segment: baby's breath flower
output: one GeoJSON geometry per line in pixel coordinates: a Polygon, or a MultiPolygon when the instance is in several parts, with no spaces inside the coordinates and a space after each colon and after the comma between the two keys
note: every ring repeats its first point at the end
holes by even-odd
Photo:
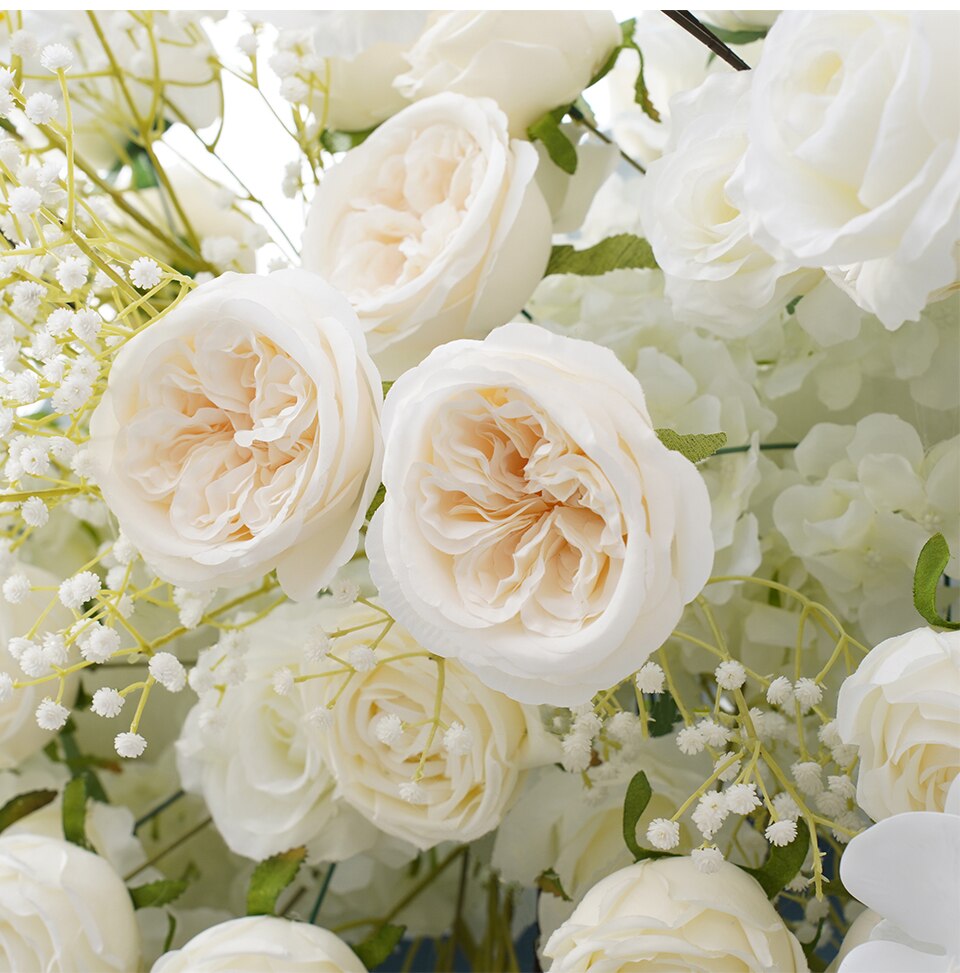
{"type": "Polygon", "coordinates": [[[701,796],[691,816],[695,824],[705,839],[709,840],[719,830],[729,813],[729,808],[725,797],[721,792],[713,790],[707,792],[701,796]]]}
{"type": "Polygon", "coordinates": [[[43,635],[42,642],[42,649],[45,661],[51,666],[62,666],[66,664],[68,659],[68,651],[65,638],[61,633],[48,632],[43,635]]]}
{"type": "Polygon", "coordinates": [[[783,676],[779,676],[771,681],[766,694],[767,701],[772,705],[779,706],[784,706],[792,702],[794,693],[790,680],[783,676]]]}
{"type": "Polygon", "coordinates": [[[641,726],[639,718],[631,712],[622,711],[613,715],[605,724],[605,730],[608,737],[613,740],[620,743],[628,743],[638,738],[641,734],[641,726]]]}
{"type": "Polygon", "coordinates": [[[442,744],[445,751],[454,756],[463,756],[469,753],[473,746],[473,734],[462,723],[454,721],[443,734],[442,744]]]}
{"type": "Polygon", "coordinates": [[[319,730],[326,730],[332,725],[333,717],[329,708],[325,706],[319,706],[312,709],[306,713],[305,718],[308,725],[319,730]]]}
{"type": "Polygon", "coordinates": [[[746,680],[746,672],[744,667],[739,661],[733,660],[726,660],[718,665],[715,671],[715,677],[720,688],[732,691],[742,687],[746,680]]]}
{"type": "Polygon", "coordinates": [[[355,583],[347,579],[336,579],[330,587],[330,591],[335,607],[346,607],[354,603],[359,596],[360,592],[359,586],[355,583]]]}
{"type": "Polygon", "coordinates": [[[258,40],[256,33],[251,32],[240,36],[237,42],[237,46],[240,52],[250,57],[254,56],[257,52],[258,40]]]}
{"type": "Polygon", "coordinates": [[[14,574],[7,578],[3,583],[2,590],[5,600],[11,604],[17,604],[23,601],[29,594],[31,590],[31,586],[28,578],[22,574],[14,574]]]}
{"type": "Polygon", "coordinates": [[[847,800],[835,792],[824,790],[814,796],[814,801],[818,810],[825,816],[829,818],[835,819],[847,811],[847,800]]]}
{"type": "Polygon", "coordinates": [[[761,801],[754,784],[750,783],[739,783],[728,787],[724,792],[730,811],[736,814],[744,815],[748,814],[760,805],[761,801]]]}
{"type": "Polygon", "coordinates": [[[329,653],[331,646],[331,640],[328,634],[321,626],[317,626],[311,632],[304,647],[305,656],[309,662],[318,663],[322,661],[329,653]]]}
{"type": "Polygon", "coordinates": [[[24,108],[24,112],[28,120],[35,124],[45,124],[50,121],[56,116],[59,109],[59,103],[53,96],[46,92],[36,92],[27,98],[24,108]]]}
{"type": "MultiPolygon", "coordinates": [[[[736,760],[719,773],[718,780],[725,783],[732,781],[738,776],[741,765],[741,760],[736,760]]],[[[714,771],[718,770],[729,759],[727,755],[722,755],[714,762],[714,771]]]]}
{"type": "Polygon", "coordinates": [[[22,28],[13,32],[10,37],[9,44],[10,53],[17,56],[26,57],[30,57],[36,54],[39,49],[39,42],[35,34],[28,30],[22,28]]]}
{"type": "Polygon", "coordinates": [[[179,692],[184,688],[186,681],[186,672],[182,664],[171,652],[161,652],[153,655],[148,664],[148,670],[155,680],[170,692],[179,692]]]}
{"type": "Polygon", "coordinates": [[[349,650],[346,656],[346,662],[358,672],[369,672],[376,668],[377,662],[375,652],[367,646],[357,646],[349,650]]]}
{"type": "Polygon", "coordinates": [[[764,835],[771,844],[778,847],[782,847],[788,845],[796,838],[797,832],[797,825],[795,821],[789,820],[782,820],[771,823],[765,830],[764,835]]]}
{"type": "Polygon", "coordinates": [[[50,665],[41,646],[34,643],[22,651],[18,661],[19,665],[24,674],[31,678],[39,678],[50,673],[50,665]]]}
{"type": "Polygon", "coordinates": [[[812,679],[804,677],[796,681],[794,685],[794,695],[801,708],[801,712],[807,712],[822,701],[823,695],[822,688],[812,679]]]}
{"type": "Polygon", "coordinates": [[[18,186],[10,191],[8,201],[10,212],[19,217],[31,216],[41,208],[42,198],[36,190],[28,186],[18,186]]]}
{"type": "Polygon", "coordinates": [[[13,680],[9,673],[5,672],[0,672],[0,704],[6,703],[12,696],[14,691],[13,680]]]}
{"type": "Polygon", "coordinates": [[[114,744],[116,752],[121,756],[127,758],[136,758],[142,755],[147,746],[147,742],[145,738],[138,733],[128,732],[122,732],[115,737],[114,744]]]}
{"type": "Polygon", "coordinates": [[[52,72],[69,69],[73,64],[74,56],[71,50],[65,45],[55,42],[44,47],[40,56],[40,60],[43,67],[52,72]]]}
{"type": "Polygon", "coordinates": [[[405,801],[412,804],[425,804],[426,794],[424,789],[417,781],[407,781],[401,782],[398,787],[399,796],[405,801]]]}
{"type": "Polygon", "coordinates": [[[144,290],[152,288],[159,284],[162,278],[162,271],[158,264],[153,260],[147,257],[140,257],[132,262],[129,271],[129,277],[131,281],[137,288],[144,290]]]}
{"type": "Polygon", "coordinates": [[[796,762],[791,768],[791,773],[797,784],[798,789],[805,795],[814,795],[819,793],[823,787],[820,765],[814,761],[796,762]]]}
{"type": "Polygon", "coordinates": [[[380,715],[376,720],[374,726],[374,735],[384,745],[393,747],[399,743],[402,738],[404,730],[403,723],[400,717],[394,713],[386,713],[380,715]]]}
{"type": "Polygon", "coordinates": [[[696,724],[696,729],[704,743],[708,746],[717,747],[724,745],[730,739],[730,734],[728,730],[716,722],[710,719],[703,719],[696,724]]]}
{"type": "Polygon", "coordinates": [[[791,796],[785,792],[781,792],[773,797],[772,802],[776,815],[779,819],[796,820],[800,817],[801,812],[799,807],[791,796]]]}
{"type": "Polygon", "coordinates": [[[89,270],[89,262],[83,258],[75,257],[68,257],[60,263],[55,273],[57,281],[65,291],[70,292],[82,286],[86,281],[89,270]]]}
{"type": "Polygon", "coordinates": [[[708,847],[695,849],[691,853],[691,857],[698,871],[705,874],[713,874],[719,871],[724,860],[723,853],[714,845],[708,847]]]}
{"type": "Polygon", "coordinates": [[[561,762],[564,769],[571,773],[579,773],[584,771],[589,767],[592,760],[592,747],[590,738],[578,733],[570,733],[561,740],[563,754],[561,762]]]}
{"type": "Polygon", "coordinates": [[[107,718],[115,718],[121,711],[125,701],[124,697],[115,689],[108,687],[101,687],[94,692],[91,704],[91,710],[99,716],[107,718]]]}
{"type": "Polygon", "coordinates": [[[705,743],[699,727],[683,727],[677,734],[676,739],[677,746],[684,755],[696,755],[703,751],[705,743]]]}
{"type": "Polygon", "coordinates": [[[42,499],[34,495],[21,504],[21,514],[25,523],[30,527],[39,528],[45,526],[49,518],[49,511],[42,499]]]}
{"type": "Polygon", "coordinates": [[[64,580],[59,587],[59,598],[62,604],[69,609],[79,610],[83,604],[90,600],[100,591],[101,585],[100,578],[92,572],[85,571],[64,580]]]}
{"type": "Polygon", "coordinates": [[[840,775],[829,775],[827,779],[828,787],[830,791],[847,800],[854,800],[856,795],[856,786],[847,774],[840,775]]]}
{"type": "Polygon", "coordinates": [[[665,818],[657,818],[650,822],[646,832],[647,839],[652,846],[659,850],[671,850],[679,845],[680,837],[679,823],[665,818]]]}
{"type": "Polygon", "coordinates": [[[41,701],[36,711],[36,721],[43,730],[58,730],[64,726],[69,716],[69,709],[50,698],[46,698],[41,701]]]}
{"type": "Polygon", "coordinates": [[[657,694],[663,691],[665,683],[665,674],[663,670],[657,663],[648,661],[640,669],[635,676],[635,681],[638,689],[645,693],[657,694]]]}
{"type": "Polygon", "coordinates": [[[116,631],[99,623],[94,623],[80,638],[80,651],[83,658],[90,662],[99,663],[106,662],[120,647],[120,636],[116,631]]]}

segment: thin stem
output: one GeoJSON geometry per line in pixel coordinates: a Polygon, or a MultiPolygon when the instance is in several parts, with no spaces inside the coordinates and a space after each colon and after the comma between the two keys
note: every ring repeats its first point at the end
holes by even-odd
{"type": "Polygon", "coordinates": [[[322,882],[316,899],[310,913],[308,921],[311,925],[315,923],[321,908],[324,899],[332,879],[336,866],[336,862],[330,864],[322,882]]]}
{"type": "Polygon", "coordinates": [[[699,21],[690,11],[674,10],[663,10],[667,17],[677,23],[724,61],[737,70],[749,70],[750,66],[737,55],[722,41],[699,21]]]}
{"type": "Polygon", "coordinates": [[[590,121],[586,117],[580,110],[572,106],[569,113],[573,119],[591,132],[598,138],[605,143],[616,147],[622,159],[636,170],[642,174],[646,173],[646,168],[625,152],[618,144],[599,129],[590,121]]]}

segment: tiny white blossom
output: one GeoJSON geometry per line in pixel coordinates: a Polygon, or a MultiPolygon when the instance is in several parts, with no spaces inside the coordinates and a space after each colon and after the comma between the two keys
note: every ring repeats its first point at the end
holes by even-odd
{"type": "Polygon", "coordinates": [[[831,748],[831,756],[833,760],[838,766],[845,767],[851,766],[857,758],[859,751],[857,745],[847,744],[841,744],[831,748]]]}
{"type": "Polygon", "coordinates": [[[121,532],[118,537],[113,546],[112,555],[119,565],[128,565],[136,558],[137,552],[130,540],[121,532]]]}
{"type": "Polygon", "coordinates": [[[789,794],[783,792],[773,796],[772,803],[778,819],[796,820],[801,816],[800,808],[789,794]]]}
{"type": "Polygon", "coordinates": [[[810,922],[817,923],[828,916],[830,911],[830,902],[826,899],[818,900],[814,898],[807,901],[804,907],[805,918],[810,922]]]}
{"type": "Polygon", "coordinates": [[[702,740],[707,746],[718,747],[726,743],[730,738],[730,734],[728,730],[716,722],[710,719],[703,719],[698,722],[696,728],[702,740]]]}
{"type": "Polygon", "coordinates": [[[216,707],[202,709],[198,718],[198,728],[203,735],[209,737],[216,737],[226,728],[226,718],[222,710],[216,707]]]}
{"type": "Polygon", "coordinates": [[[91,599],[100,591],[101,585],[100,578],[92,572],[85,571],[64,580],[59,587],[59,598],[62,604],[69,609],[79,610],[83,604],[91,599]]]}
{"type": "Polygon", "coordinates": [[[349,650],[346,656],[346,662],[358,672],[368,672],[376,668],[377,662],[375,652],[367,646],[357,646],[349,650]]]}
{"type": "Polygon", "coordinates": [[[562,739],[561,744],[563,754],[561,762],[566,771],[572,773],[579,773],[584,771],[589,767],[592,760],[592,748],[590,738],[578,733],[570,733],[562,739]]]}
{"type": "Polygon", "coordinates": [[[49,511],[42,499],[36,496],[34,496],[25,501],[21,504],[21,514],[25,523],[29,526],[35,528],[41,528],[47,524],[49,517],[49,511]]]}
{"type": "Polygon", "coordinates": [[[308,725],[319,730],[326,730],[332,725],[333,717],[329,708],[325,706],[319,706],[312,709],[306,713],[305,718],[308,725]]]}
{"type": "Polygon", "coordinates": [[[832,748],[842,744],[836,718],[821,726],[818,731],[818,740],[829,748],[832,748]]]}
{"type": "Polygon", "coordinates": [[[285,100],[293,104],[302,103],[306,101],[310,90],[308,85],[302,79],[292,74],[283,80],[280,87],[280,96],[285,100]]]}
{"type": "Polygon", "coordinates": [[[700,833],[708,840],[719,830],[729,813],[729,808],[725,797],[720,791],[709,791],[701,796],[691,816],[700,833]]]}
{"type": "Polygon", "coordinates": [[[24,651],[35,646],[37,644],[30,639],[25,637],[12,637],[7,644],[7,651],[15,660],[19,661],[24,651]]]}
{"type": "Polygon", "coordinates": [[[657,818],[649,823],[646,833],[647,839],[652,846],[659,850],[671,850],[679,845],[680,837],[679,822],[663,818],[657,818]]]}
{"type": "Polygon", "coordinates": [[[423,787],[417,781],[407,781],[401,782],[398,787],[399,796],[405,801],[412,804],[424,804],[426,799],[426,794],[423,787]]]}
{"type": "Polygon", "coordinates": [[[24,112],[29,121],[35,124],[45,124],[50,121],[56,116],[59,109],[59,103],[53,96],[46,92],[36,92],[27,98],[24,108],[24,112]]]}
{"type": "Polygon", "coordinates": [[[848,775],[844,774],[840,775],[829,775],[827,779],[828,787],[830,791],[847,800],[854,800],[856,795],[856,786],[848,775]]]}
{"type": "Polygon", "coordinates": [[[724,860],[723,853],[715,845],[704,848],[694,849],[691,853],[691,857],[698,871],[705,874],[714,874],[719,871],[724,860]]]}
{"type": "Polygon", "coordinates": [[[442,744],[444,749],[453,756],[463,756],[469,753],[473,746],[473,734],[461,723],[455,721],[448,727],[443,736],[442,744]]]}
{"type": "Polygon", "coordinates": [[[835,792],[824,790],[816,795],[814,799],[817,808],[825,817],[836,819],[847,811],[847,800],[835,792]]]}
{"type": "MultiPolygon", "coordinates": [[[[727,783],[734,780],[738,776],[741,765],[741,760],[736,760],[719,773],[718,778],[721,782],[727,783]]],[[[723,755],[714,762],[714,771],[718,770],[728,759],[728,755],[723,755]]]]}
{"type": "Polygon", "coordinates": [[[284,696],[289,694],[293,689],[295,684],[293,672],[287,667],[282,667],[274,672],[272,680],[272,686],[274,691],[277,695],[284,696]]]}
{"type": "Polygon", "coordinates": [[[69,709],[50,698],[46,698],[41,701],[36,711],[36,721],[43,730],[58,730],[64,726],[69,716],[69,709]]]}
{"type": "Polygon", "coordinates": [[[788,845],[796,838],[797,832],[797,825],[795,821],[789,820],[782,820],[769,824],[765,830],[764,835],[771,844],[778,847],[782,847],[788,845]]]}
{"type": "Polygon", "coordinates": [[[28,578],[22,574],[14,574],[7,578],[3,583],[2,590],[5,600],[11,604],[18,604],[24,600],[29,594],[31,590],[31,586],[28,578]]]}
{"type": "Polygon", "coordinates": [[[37,678],[46,675],[50,672],[49,663],[41,646],[36,644],[32,644],[21,653],[18,661],[22,672],[31,678],[37,678]]]}
{"type": "Polygon", "coordinates": [[[247,667],[246,663],[242,658],[236,657],[230,657],[221,665],[218,671],[220,675],[222,682],[228,686],[239,685],[245,681],[247,674],[247,667]]]}
{"type": "Polygon", "coordinates": [[[746,672],[744,667],[739,661],[733,660],[727,660],[719,664],[715,671],[715,677],[719,686],[723,689],[730,690],[736,690],[743,686],[746,680],[746,672]]]}
{"type": "Polygon", "coordinates": [[[148,670],[155,680],[171,692],[179,692],[184,688],[186,681],[186,672],[182,664],[171,652],[159,652],[152,656],[148,664],[148,670]]]}
{"type": "Polygon", "coordinates": [[[93,341],[100,332],[102,325],[102,319],[97,311],[87,308],[75,313],[72,323],[72,330],[79,340],[89,343],[93,341]]]}
{"type": "Polygon", "coordinates": [[[394,713],[384,713],[377,718],[374,725],[374,734],[379,742],[387,746],[393,747],[401,741],[404,732],[403,723],[400,717],[394,713]]]}
{"type": "Polygon", "coordinates": [[[5,672],[0,672],[0,705],[7,702],[12,696],[14,691],[13,680],[9,673],[5,672]]]}
{"type": "Polygon", "coordinates": [[[55,42],[44,47],[40,56],[40,60],[43,67],[52,72],[69,69],[73,64],[74,56],[71,50],[65,45],[55,42]]]}
{"type": "Polygon", "coordinates": [[[57,308],[48,317],[45,325],[48,332],[55,337],[64,337],[71,329],[73,318],[76,312],[69,308],[57,308]]]}
{"type": "Polygon", "coordinates": [[[638,671],[635,676],[636,685],[641,692],[653,694],[662,693],[665,683],[665,674],[662,668],[655,662],[646,662],[638,671]]]}
{"type": "Polygon", "coordinates": [[[99,623],[96,623],[83,634],[80,640],[80,651],[83,658],[90,662],[99,663],[106,662],[120,647],[120,637],[118,632],[99,623]]]}
{"type": "Polygon", "coordinates": [[[705,743],[698,727],[684,727],[677,733],[676,740],[677,745],[683,755],[696,755],[703,751],[705,743]]]}
{"type": "Polygon", "coordinates": [[[593,712],[592,707],[586,712],[578,715],[574,721],[572,728],[572,732],[581,734],[591,739],[595,737],[602,727],[602,723],[599,717],[593,712]]]}
{"type": "Polygon", "coordinates": [[[240,252],[239,242],[233,237],[225,235],[205,237],[201,242],[201,256],[209,263],[217,267],[227,267],[236,260],[240,252]]]}
{"type": "MultiPolygon", "coordinates": [[[[4,88],[0,88],[0,117],[7,117],[14,111],[16,104],[10,92],[4,88]]],[[[3,144],[4,163],[10,168],[15,168],[19,157],[19,151],[16,152],[16,157],[13,156],[13,149],[9,147],[11,140],[5,140],[3,144]]]]}
{"type": "Polygon", "coordinates": [[[86,283],[89,270],[89,262],[83,258],[77,257],[68,257],[59,264],[55,273],[56,279],[64,290],[68,292],[72,291],[86,283]]]}
{"type": "Polygon", "coordinates": [[[66,664],[68,659],[68,650],[64,636],[59,633],[48,632],[43,635],[42,642],[42,649],[44,658],[50,666],[62,666],[66,664]]]}
{"type": "Polygon", "coordinates": [[[15,76],[12,70],[6,67],[2,67],[0,70],[0,90],[7,91],[13,87],[15,82],[15,76]]]}
{"type": "Polygon", "coordinates": [[[605,730],[610,739],[623,744],[633,741],[642,735],[640,719],[635,714],[625,711],[621,711],[612,716],[605,724],[605,730]]]}
{"type": "Polygon", "coordinates": [[[16,216],[21,217],[31,216],[39,210],[42,204],[42,198],[36,190],[28,186],[18,186],[10,191],[8,201],[10,212],[16,216]]]}
{"type": "Polygon", "coordinates": [[[812,877],[805,876],[801,873],[799,873],[790,880],[785,887],[788,892],[801,893],[813,882],[812,877]]]}
{"type": "Polygon", "coordinates": [[[331,640],[327,632],[320,626],[316,626],[308,636],[304,649],[307,660],[313,663],[320,663],[328,654],[331,647],[331,640]]]}
{"type": "Polygon", "coordinates": [[[35,34],[26,29],[18,29],[11,34],[9,42],[9,48],[11,54],[23,57],[31,57],[37,53],[39,49],[39,42],[35,34]]]}
{"type": "Polygon", "coordinates": [[[801,712],[806,712],[821,702],[823,697],[823,690],[813,679],[805,678],[798,679],[794,685],[794,695],[801,708],[801,712]]]}
{"type": "Polygon", "coordinates": [[[257,35],[252,32],[240,36],[237,42],[237,46],[240,52],[251,57],[256,54],[258,43],[257,35]]]}
{"type": "Polygon", "coordinates": [[[117,754],[126,758],[136,758],[142,755],[147,746],[147,742],[144,737],[137,733],[129,732],[119,733],[115,738],[114,744],[117,754]]]}
{"type": "Polygon", "coordinates": [[[107,718],[115,718],[121,711],[125,701],[124,697],[115,689],[108,687],[101,687],[94,692],[91,704],[91,710],[99,716],[107,718]]]}
{"type": "Polygon", "coordinates": [[[792,685],[789,679],[783,676],[777,676],[771,683],[767,690],[766,697],[769,704],[777,706],[784,706],[792,702],[794,694],[792,685]]]}
{"type": "Polygon", "coordinates": [[[158,264],[153,260],[147,257],[141,257],[133,261],[129,269],[129,278],[136,287],[143,290],[152,288],[159,284],[162,278],[162,271],[158,264]]]}
{"type": "Polygon", "coordinates": [[[354,603],[359,596],[360,592],[359,586],[355,583],[346,579],[337,579],[330,587],[330,592],[336,607],[346,607],[354,603]]]}
{"type": "Polygon", "coordinates": [[[814,795],[819,793],[823,787],[821,766],[814,761],[796,762],[791,768],[791,773],[797,784],[798,789],[805,795],[814,795]]]}
{"type": "Polygon", "coordinates": [[[191,689],[199,696],[201,696],[215,687],[215,677],[209,668],[196,665],[189,671],[188,682],[191,689]]]}
{"type": "Polygon", "coordinates": [[[730,811],[736,814],[745,815],[750,813],[761,804],[761,800],[753,783],[740,783],[729,786],[724,792],[730,811]]]}

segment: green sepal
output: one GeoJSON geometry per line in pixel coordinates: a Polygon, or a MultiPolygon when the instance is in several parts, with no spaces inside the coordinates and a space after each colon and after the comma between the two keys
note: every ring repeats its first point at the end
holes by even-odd
{"type": "Polygon", "coordinates": [[[919,555],[914,575],[913,590],[914,605],[917,611],[930,625],[951,630],[960,630],[960,622],[951,621],[942,617],[937,610],[936,597],[940,580],[950,559],[950,549],[943,535],[939,533],[932,536],[924,545],[919,555]]]}
{"type": "Polygon", "coordinates": [[[562,882],[557,872],[552,868],[548,868],[542,872],[537,878],[535,883],[537,888],[541,891],[550,894],[568,902],[573,901],[563,887],[562,882]]]}

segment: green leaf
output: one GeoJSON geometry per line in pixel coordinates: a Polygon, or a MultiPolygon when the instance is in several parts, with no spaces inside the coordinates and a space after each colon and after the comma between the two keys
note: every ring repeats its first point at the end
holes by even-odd
{"type": "Polygon", "coordinates": [[[327,129],[320,136],[321,145],[331,153],[339,153],[346,152],[363,143],[368,136],[375,130],[376,126],[364,130],[350,131],[327,129]]]}
{"type": "Polygon", "coordinates": [[[552,868],[548,868],[540,874],[536,880],[536,886],[540,891],[548,893],[568,902],[573,900],[564,889],[560,878],[556,871],[552,868]]]}
{"type": "Polygon", "coordinates": [[[52,802],[57,796],[56,790],[35,790],[18,795],[5,803],[0,809],[0,833],[21,819],[52,802]]]}
{"type": "Polygon", "coordinates": [[[300,846],[271,857],[259,863],[254,871],[250,881],[247,898],[247,915],[273,915],[279,895],[294,879],[306,855],[306,847],[300,846]]]}
{"type": "Polygon", "coordinates": [[[960,623],[941,618],[936,605],[936,596],[939,583],[950,558],[950,551],[947,542],[942,534],[938,533],[930,538],[923,547],[918,558],[914,576],[913,591],[914,604],[917,611],[930,625],[951,630],[960,630],[960,623]]]}
{"type": "Polygon", "coordinates": [[[71,779],[64,788],[62,800],[62,823],[64,838],[68,841],[90,851],[94,850],[87,838],[85,829],[86,817],[86,808],[88,796],[86,777],[78,776],[71,779]]]}
{"type": "Polygon", "coordinates": [[[579,250],[569,245],[553,246],[544,277],[556,274],[575,274],[583,276],[595,276],[619,269],[648,269],[657,267],[649,242],[628,232],[608,237],[591,247],[579,250]]]}
{"type": "Polygon", "coordinates": [[[727,443],[727,436],[722,432],[706,434],[680,434],[672,430],[662,428],[655,430],[661,442],[669,449],[680,453],[691,462],[698,463],[708,458],[727,443]]]}
{"type": "Polygon", "coordinates": [[[381,483],[378,488],[370,504],[366,513],[365,519],[368,524],[385,499],[386,493],[386,489],[385,485],[381,483]]]}
{"type": "Polygon", "coordinates": [[[673,697],[669,692],[663,692],[653,697],[652,701],[647,704],[647,710],[650,718],[649,727],[651,737],[658,737],[663,736],[671,732],[673,726],[680,718],[679,710],[673,697]]]}
{"type": "Polygon", "coordinates": [[[642,52],[639,47],[636,47],[639,60],[639,65],[637,77],[635,83],[635,103],[640,106],[644,113],[654,121],[661,122],[661,117],[658,111],[653,104],[646,84],[644,70],[644,58],[642,52]]]}
{"type": "Polygon", "coordinates": [[[352,948],[366,968],[372,970],[384,962],[391,954],[402,938],[406,930],[406,926],[402,925],[383,924],[361,942],[352,948]]]}
{"type": "Polygon", "coordinates": [[[759,869],[743,868],[757,880],[769,898],[775,897],[799,872],[807,855],[810,845],[809,830],[805,827],[798,827],[797,836],[788,846],[771,846],[770,852],[764,864],[759,869]]]}
{"type": "Polygon", "coordinates": [[[737,30],[733,30],[718,27],[704,21],[704,25],[719,39],[726,44],[746,44],[766,37],[768,30],[767,28],[760,28],[737,30]]]}
{"type": "Polygon", "coordinates": [[[188,888],[189,882],[184,880],[162,879],[129,889],[129,893],[135,909],[162,906],[175,900],[188,888]]]}
{"type": "Polygon", "coordinates": [[[652,796],[652,790],[644,771],[638,771],[628,785],[624,801],[622,823],[623,837],[626,844],[636,861],[665,857],[672,857],[669,852],[656,851],[644,848],[637,842],[636,835],[637,825],[652,796]]]}
{"type": "Polygon", "coordinates": [[[577,155],[575,146],[560,127],[560,122],[567,109],[561,108],[548,113],[528,128],[527,134],[531,141],[541,141],[551,160],[561,169],[571,175],[575,173],[577,168],[577,155]]]}

